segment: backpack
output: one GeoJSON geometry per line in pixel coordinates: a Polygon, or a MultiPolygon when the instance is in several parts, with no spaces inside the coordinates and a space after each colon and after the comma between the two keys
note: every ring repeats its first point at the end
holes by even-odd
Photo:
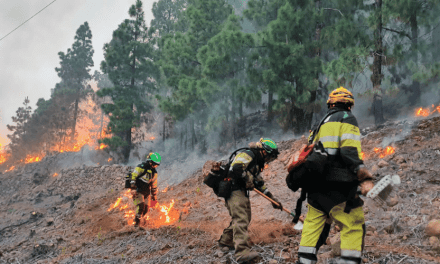
{"type": "Polygon", "coordinates": [[[228,173],[231,165],[237,153],[242,150],[246,150],[250,148],[241,148],[234,151],[230,156],[227,162],[225,161],[216,161],[208,160],[204,165],[202,169],[204,178],[202,182],[208,186],[208,187],[212,188],[214,192],[218,197],[229,198],[232,191],[232,179],[228,177],[228,173]]]}

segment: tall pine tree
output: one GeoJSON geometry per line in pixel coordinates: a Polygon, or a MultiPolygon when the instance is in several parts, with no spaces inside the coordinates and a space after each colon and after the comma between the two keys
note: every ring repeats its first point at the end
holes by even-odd
{"type": "Polygon", "coordinates": [[[129,11],[130,19],[126,19],[113,33],[113,37],[110,43],[104,45],[105,60],[101,64],[102,71],[107,74],[114,87],[101,89],[97,94],[102,97],[109,96],[113,103],[103,104],[102,108],[110,117],[110,121],[108,127],[109,132],[113,134],[112,138],[103,139],[103,142],[109,145],[112,150],[120,150],[123,161],[127,163],[132,145],[132,128],[139,125],[140,115],[150,110],[152,107],[149,97],[155,88],[155,82],[159,74],[158,69],[152,59],[154,56],[154,49],[145,23],[141,0],[137,0],[135,4],[130,7],[129,11]]]}

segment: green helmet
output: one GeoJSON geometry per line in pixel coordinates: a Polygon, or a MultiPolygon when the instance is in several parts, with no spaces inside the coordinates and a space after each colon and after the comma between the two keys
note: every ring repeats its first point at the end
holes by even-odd
{"type": "Polygon", "coordinates": [[[260,144],[261,142],[263,148],[268,154],[276,156],[279,154],[278,148],[275,142],[272,140],[268,138],[261,138],[260,140],[260,144]]]}
{"type": "Polygon", "coordinates": [[[146,158],[146,161],[150,161],[158,165],[160,165],[161,159],[161,157],[159,153],[155,152],[153,153],[149,153],[146,158]]]}

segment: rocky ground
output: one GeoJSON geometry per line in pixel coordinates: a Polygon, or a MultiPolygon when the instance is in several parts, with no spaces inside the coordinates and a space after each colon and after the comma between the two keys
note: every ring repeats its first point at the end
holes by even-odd
{"type": "MultiPolygon", "coordinates": [[[[174,201],[173,207],[170,211],[171,225],[159,219],[160,211],[156,208],[150,214],[152,218],[146,222],[144,229],[136,229],[128,223],[123,211],[109,208],[127,191],[123,188],[125,174],[131,167],[119,165],[101,166],[82,166],[66,169],[56,166],[55,157],[7,172],[0,175],[0,263],[235,263],[232,251],[224,253],[217,248],[216,241],[230,220],[223,200],[215,196],[211,190],[202,183],[201,167],[187,179],[167,188],[161,184],[158,198],[161,205],[169,205],[174,201]]],[[[440,226],[436,220],[440,218],[440,116],[419,120],[406,120],[389,122],[378,128],[372,127],[362,129],[362,141],[366,164],[379,180],[382,176],[397,174],[401,176],[402,182],[383,206],[367,199],[364,207],[367,225],[366,245],[363,258],[365,263],[440,263],[440,226]],[[374,151],[375,147],[384,147],[393,146],[396,153],[381,158],[374,151]]],[[[251,192],[252,214],[250,233],[254,249],[260,253],[260,263],[294,263],[300,239],[300,231],[294,230],[291,221],[292,217],[285,212],[273,209],[267,200],[251,192]]],[[[285,184],[286,166],[291,154],[307,141],[301,138],[278,142],[282,154],[262,173],[270,190],[288,209],[293,210],[299,194],[291,192],[285,184]]],[[[323,246],[319,253],[319,263],[325,263],[338,253],[339,233],[337,227],[332,227],[328,245],[323,246]]],[[[165,177],[161,172],[167,168],[159,168],[159,177],[165,177]]],[[[122,198],[122,202],[130,204],[129,198],[122,198]]],[[[303,214],[308,210],[303,205],[303,214]]]]}

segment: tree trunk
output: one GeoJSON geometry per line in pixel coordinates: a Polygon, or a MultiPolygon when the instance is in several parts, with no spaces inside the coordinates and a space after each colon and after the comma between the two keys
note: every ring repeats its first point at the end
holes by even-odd
{"type": "Polygon", "coordinates": [[[195,129],[195,122],[193,118],[192,117],[190,122],[191,136],[191,143],[192,143],[191,147],[193,151],[195,149],[195,145],[196,145],[198,141],[197,140],[195,129]]]}
{"type": "Polygon", "coordinates": [[[70,139],[72,143],[73,143],[75,139],[76,125],[78,113],[79,97],[79,91],[77,91],[76,97],[74,105],[74,115],[73,119],[72,130],[70,139]]]}
{"type": "MultiPolygon", "coordinates": [[[[417,15],[415,11],[414,9],[410,17],[411,32],[412,42],[412,48],[414,61],[417,66],[418,64],[418,28],[417,15]]],[[[410,103],[411,105],[415,105],[419,101],[421,94],[420,82],[414,80],[411,86],[412,96],[410,96],[410,103]]]]}
{"type": "Polygon", "coordinates": [[[163,149],[165,152],[165,148],[166,132],[166,114],[164,114],[163,123],[163,129],[162,133],[163,137],[163,149]]]}
{"type": "Polygon", "coordinates": [[[268,107],[267,112],[268,110],[267,122],[270,123],[272,122],[273,118],[273,93],[274,92],[270,91],[268,93],[268,107]]]}
{"type": "Polygon", "coordinates": [[[382,0],[376,0],[376,13],[377,25],[376,29],[374,33],[375,43],[375,49],[373,57],[373,73],[371,77],[372,82],[373,86],[373,111],[376,125],[379,125],[385,122],[383,115],[382,97],[381,82],[383,75],[381,70],[382,66],[383,47],[382,38],[382,0]]]}

